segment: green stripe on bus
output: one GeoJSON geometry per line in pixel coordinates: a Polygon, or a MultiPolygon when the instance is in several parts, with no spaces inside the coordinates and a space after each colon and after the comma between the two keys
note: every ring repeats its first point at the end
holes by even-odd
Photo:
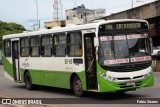
{"type": "Polygon", "coordinates": [[[8,61],[6,57],[4,57],[3,62],[4,70],[13,78],[14,77],[13,70],[13,65],[8,61]]]}

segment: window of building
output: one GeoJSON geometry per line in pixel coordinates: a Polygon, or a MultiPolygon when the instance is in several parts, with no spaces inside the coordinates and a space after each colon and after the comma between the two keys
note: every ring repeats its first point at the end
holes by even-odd
{"type": "Polygon", "coordinates": [[[21,57],[29,57],[29,38],[22,38],[20,41],[20,53],[21,57]]]}
{"type": "Polygon", "coordinates": [[[40,37],[38,36],[34,36],[36,37],[31,37],[30,40],[30,44],[31,48],[30,49],[30,53],[32,57],[36,57],[40,56],[40,37]]]}
{"type": "Polygon", "coordinates": [[[11,57],[11,41],[9,40],[5,40],[4,43],[5,55],[7,57],[11,57]]]}
{"type": "Polygon", "coordinates": [[[81,19],[83,19],[83,15],[81,15],[81,19]]]}
{"type": "Polygon", "coordinates": [[[57,56],[66,56],[66,34],[64,33],[60,33],[62,34],[58,34],[54,35],[54,55],[57,56]]]}
{"type": "Polygon", "coordinates": [[[69,16],[66,16],[66,19],[69,20],[69,16]]]}
{"type": "Polygon", "coordinates": [[[82,56],[82,37],[80,32],[71,32],[73,33],[68,33],[68,56],[74,56],[75,57],[82,56]]]}
{"type": "Polygon", "coordinates": [[[66,20],[72,20],[72,16],[66,16],[66,20]]]}
{"type": "Polygon", "coordinates": [[[41,55],[44,56],[52,56],[52,35],[44,35],[46,36],[42,36],[41,43],[42,44],[41,51],[41,55]]]}

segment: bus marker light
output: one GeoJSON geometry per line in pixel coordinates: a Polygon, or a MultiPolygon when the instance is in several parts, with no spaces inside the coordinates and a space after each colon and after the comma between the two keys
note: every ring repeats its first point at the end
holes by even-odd
{"type": "Polygon", "coordinates": [[[144,75],[145,78],[149,77],[152,73],[152,69],[149,73],[144,75]]]}

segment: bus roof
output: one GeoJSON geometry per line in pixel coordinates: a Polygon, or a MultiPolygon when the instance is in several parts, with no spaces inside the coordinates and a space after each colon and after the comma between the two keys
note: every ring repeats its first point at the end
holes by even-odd
{"type": "Polygon", "coordinates": [[[48,34],[57,33],[71,31],[85,30],[88,29],[98,29],[98,26],[103,24],[112,23],[120,22],[131,21],[129,22],[136,21],[144,22],[148,23],[147,21],[138,19],[122,19],[118,20],[114,20],[102,21],[95,23],[86,24],[82,25],[78,25],[66,27],[62,27],[50,29],[46,29],[37,31],[25,32],[24,33],[12,34],[3,36],[3,41],[4,39],[17,38],[31,36],[39,35],[48,34]]]}

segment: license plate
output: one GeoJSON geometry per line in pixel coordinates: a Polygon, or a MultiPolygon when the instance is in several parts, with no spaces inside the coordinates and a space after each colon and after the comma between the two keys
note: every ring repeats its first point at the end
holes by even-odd
{"type": "Polygon", "coordinates": [[[127,86],[135,86],[135,82],[129,82],[128,81],[127,86]]]}

